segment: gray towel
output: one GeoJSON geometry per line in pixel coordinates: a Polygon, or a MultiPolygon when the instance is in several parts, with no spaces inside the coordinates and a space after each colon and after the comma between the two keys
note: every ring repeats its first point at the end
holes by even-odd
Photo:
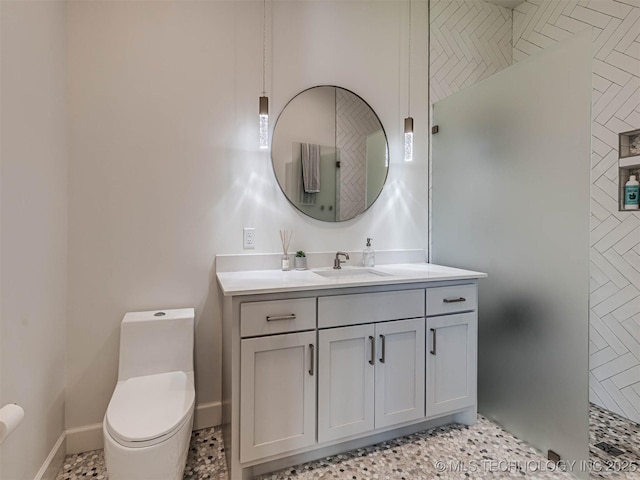
{"type": "Polygon", "coordinates": [[[301,162],[302,166],[303,188],[305,193],[320,193],[320,145],[303,143],[301,145],[301,162]]]}
{"type": "Polygon", "coordinates": [[[301,190],[299,204],[304,205],[315,205],[316,203],[316,194],[314,193],[305,193],[304,190],[301,190]]]}

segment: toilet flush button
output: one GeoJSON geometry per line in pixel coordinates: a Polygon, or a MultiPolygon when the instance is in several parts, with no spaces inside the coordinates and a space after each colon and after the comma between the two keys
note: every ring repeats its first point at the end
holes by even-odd
{"type": "Polygon", "coordinates": [[[164,312],[158,312],[154,314],[155,317],[159,317],[164,316],[167,314],[164,312]]]}

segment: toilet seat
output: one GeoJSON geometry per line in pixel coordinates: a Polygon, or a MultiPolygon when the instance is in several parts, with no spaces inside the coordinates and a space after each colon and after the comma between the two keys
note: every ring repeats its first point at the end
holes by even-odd
{"type": "Polygon", "coordinates": [[[191,417],[195,401],[195,390],[192,379],[183,371],[171,372],[130,378],[117,384],[105,415],[105,424],[108,432],[117,443],[128,447],[146,447],[160,443],[175,434],[191,417]]]}

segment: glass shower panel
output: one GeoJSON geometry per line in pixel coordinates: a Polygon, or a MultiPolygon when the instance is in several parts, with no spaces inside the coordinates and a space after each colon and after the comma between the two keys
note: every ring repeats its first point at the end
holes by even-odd
{"type": "MultiPolygon", "coordinates": [[[[506,69],[435,104],[432,118],[440,131],[433,136],[432,262],[487,272],[489,276],[479,282],[479,366],[478,389],[480,412],[545,454],[551,449],[565,460],[588,461],[588,300],[589,284],[591,35],[590,31],[506,69]]],[[[585,463],[574,466],[576,476],[586,478],[585,463]]]]}

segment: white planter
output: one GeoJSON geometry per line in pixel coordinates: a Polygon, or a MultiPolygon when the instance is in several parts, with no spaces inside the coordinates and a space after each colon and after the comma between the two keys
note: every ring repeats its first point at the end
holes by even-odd
{"type": "Polygon", "coordinates": [[[295,264],[295,269],[298,270],[306,270],[307,268],[307,258],[305,257],[298,257],[296,256],[294,260],[295,264]]]}

